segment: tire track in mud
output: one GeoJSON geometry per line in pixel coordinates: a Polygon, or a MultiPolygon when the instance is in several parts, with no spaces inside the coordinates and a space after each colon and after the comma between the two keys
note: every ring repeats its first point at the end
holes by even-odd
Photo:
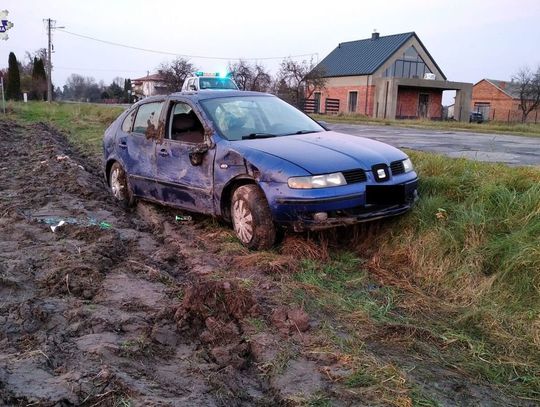
{"type": "MultiPolygon", "coordinates": [[[[214,328],[198,326],[193,330],[185,324],[183,334],[178,330],[176,313],[181,309],[184,288],[199,289],[207,284],[199,278],[220,267],[220,259],[213,260],[194,244],[192,226],[184,225],[180,234],[153,205],[140,204],[136,214],[127,214],[115,206],[108,194],[96,163],[85,158],[69,147],[61,134],[42,124],[23,127],[13,122],[2,122],[0,133],[0,289],[2,297],[0,310],[0,400],[10,405],[112,405],[126,399],[141,405],[275,405],[280,403],[261,376],[252,372],[248,345],[242,337],[239,318],[228,327],[232,329],[226,340],[220,318],[214,318],[214,328]],[[53,233],[50,226],[60,220],[68,222],[53,233]],[[206,330],[210,338],[201,344],[197,335],[206,330]],[[101,221],[113,227],[99,227],[101,221]]],[[[219,284],[210,288],[223,291],[219,284]]]]}
{"type": "MultiPolygon", "coordinates": [[[[128,399],[137,405],[280,405],[304,385],[306,395],[323,387],[316,366],[301,359],[290,372],[285,368],[280,381],[268,375],[268,368],[284,341],[279,336],[255,331],[249,319],[267,320],[275,305],[260,290],[244,288],[226,274],[228,268],[237,267],[235,279],[243,273],[253,278],[256,269],[236,266],[232,255],[222,254],[211,237],[200,237],[206,231],[195,224],[171,222],[173,211],[140,202],[135,213],[127,213],[115,205],[108,192],[95,159],[81,155],[67,144],[62,134],[43,124],[23,127],[14,122],[3,122],[0,132],[0,183],[2,190],[0,201],[0,289],[3,299],[0,308],[0,399],[6,404],[73,405],[113,405],[128,399]],[[68,222],[53,233],[50,226],[60,220],[68,222]],[[304,369],[307,379],[292,379],[299,369],[304,369]],[[113,227],[99,227],[102,222],[113,227]]],[[[276,320],[286,328],[285,338],[290,335],[286,312],[276,320]]],[[[270,287],[271,279],[261,275],[259,285],[270,287]]]]}

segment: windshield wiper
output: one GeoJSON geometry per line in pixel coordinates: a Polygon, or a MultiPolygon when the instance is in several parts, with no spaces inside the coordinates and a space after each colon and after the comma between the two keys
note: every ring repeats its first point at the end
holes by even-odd
{"type": "Polygon", "coordinates": [[[321,131],[313,130],[299,130],[293,133],[289,133],[291,134],[298,135],[303,134],[316,133],[321,131]]]}
{"type": "Polygon", "coordinates": [[[275,137],[278,135],[267,133],[251,133],[251,134],[244,136],[242,136],[242,140],[248,139],[267,138],[275,137]]]}

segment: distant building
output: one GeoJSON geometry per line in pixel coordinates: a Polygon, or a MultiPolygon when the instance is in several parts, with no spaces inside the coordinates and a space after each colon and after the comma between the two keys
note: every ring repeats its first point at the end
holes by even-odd
{"type": "Polygon", "coordinates": [[[374,32],[371,38],[341,43],[326,57],[318,65],[328,80],[325,87],[314,94],[315,110],[322,113],[332,112],[332,107],[339,112],[365,115],[370,117],[394,119],[411,118],[442,119],[442,94],[444,90],[456,90],[455,120],[468,120],[472,83],[448,82],[445,75],[414,32],[382,36],[374,32]]]}
{"type": "Polygon", "coordinates": [[[147,76],[135,79],[131,79],[132,89],[133,94],[139,99],[151,96],[163,94],[167,94],[168,92],[166,87],[163,81],[163,77],[159,74],[148,75],[147,76]]]}
{"type": "MultiPolygon", "coordinates": [[[[521,121],[522,117],[522,112],[520,106],[519,84],[515,82],[487,79],[482,79],[473,86],[471,106],[472,111],[483,113],[484,120],[505,121],[521,121]]],[[[540,121],[540,108],[528,114],[527,122],[536,122],[540,121]]]]}

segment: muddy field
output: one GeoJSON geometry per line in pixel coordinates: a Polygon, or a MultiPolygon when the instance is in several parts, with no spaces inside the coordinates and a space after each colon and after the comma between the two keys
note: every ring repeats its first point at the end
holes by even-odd
{"type": "MultiPolygon", "coordinates": [[[[132,213],[118,208],[109,196],[95,157],[87,157],[73,150],[62,135],[45,125],[21,126],[13,122],[0,122],[0,353],[0,401],[3,405],[68,406],[167,406],[386,405],[391,402],[365,391],[357,392],[344,384],[350,372],[346,362],[328,347],[317,315],[308,315],[301,306],[283,302],[282,282],[296,260],[286,252],[263,267],[236,244],[226,251],[223,246],[233,239],[227,230],[215,225],[211,219],[195,217],[193,222],[175,222],[175,211],[140,202],[132,213]]],[[[398,363],[411,381],[445,405],[531,405],[521,400],[507,398],[494,388],[474,382],[458,369],[436,365],[429,357],[410,353],[403,343],[414,334],[405,330],[366,336],[366,350],[377,363],[398,363]],[[404,340],[385,341],[390,335],[404,340]]],[[[413,405],[405,396],[401,405],[413,405]]]]}

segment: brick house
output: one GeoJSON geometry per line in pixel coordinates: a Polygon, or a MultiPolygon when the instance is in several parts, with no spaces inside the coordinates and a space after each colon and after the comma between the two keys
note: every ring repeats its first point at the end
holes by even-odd
{"type": "Polygon", "coordinates": [[[442,119],[442,94],[444,90],[456,90],[457,120],[468,120],[472,83],[450,82],[414,32],[409,33],[381,36],[377,33],[373,33],[371,38],[341,43],[317,65],[317,69],[321,69],[327,79],[325,87],[314,93],[315,104],[314,110],[321,113],[337,112],[366,115],[370,117],[391,119],[412,118],[442,119]]]}
{"type": "MultiPolygon", "coordinates": [[[[522,112],[520,108],[520,103],[519,86],[517,83],[490,79],[483,79],[473,85],[471,106],[471,110],[481,112],[485,120],[504,121],[522,121],[522,112]]],[[[540,119],[540,109],[537,109],[528,114],[527,122],[538,122],[540,119]]]]}

